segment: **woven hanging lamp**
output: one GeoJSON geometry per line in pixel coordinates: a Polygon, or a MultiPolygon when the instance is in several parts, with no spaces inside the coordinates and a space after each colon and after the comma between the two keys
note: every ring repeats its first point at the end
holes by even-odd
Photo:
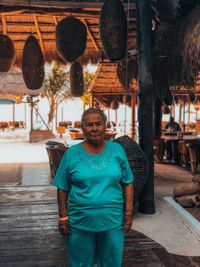
{"type": "Polygon", "coordinates": [[[119,108],[119,103],[118,99],[115,98],[110,104],[110,108],[116,110],[119,108]]]}
{"type": "Polygon", "coordinates": [[[72,16],[65,18],[58,23],[56,27],[56,46],[58,54],[66,61],[71,62],[75,61],[76,59],[82,55],[86,47],[87,37],[87,29],[84,23],[72,16]]]}
{"type": "Polygon", "coordinates": [[[123,103],[130,107],[132,106],[132,96],[130,95],[124,95],[123,99],[123,103]]]}
{"type": "Polygon", "coordinates": [[[132,56],[124,60],[120,61],[117,66],[117,75],[121,84],[122,84],[124,88],[128,89],[130,88],[130,84],[133,79],[137,80],[138,66],[137,58],[136,56],[132,56]]]}
{"type": "Polygon", "coordinates": [[[75,62],[71,65],[70,70],[70,88],[72,96],[77,97],[79,97],[83,95],[84,91],[84,84],[83,69],[80,63],[79,62],[75,62]]]}
{"type": "Polygon", "coordinates": [[[12,66],[15,60],[15,48],[13,43],[9,36],[2,34],[0,34],[0,72],[8,72],[12,66]]]}
{"type": "Polygon", "coordinates": [[[23,78],[27,88],[33,90],[39,89],[42,85],[44,80],[44,66],[43,55],[39,44],[37,39],[32,35],[29,35],[29,36],[26,40],[23,50],[22,55],[22,70],[23,78]]]}
{"type": "Polygon", "coordinates": [[[123,59],[126,57],[127,47],[127,20],[123,5],[121,1],[119,0],[105,0],[101,11],[100,18],[100,36],[103,48],[104,51],[106,55],[110,60],[111,61],[118,61],[123,59]]]}
{"type": "Polygon", "coordinates": [[[170,109],[167,105],[163,105],[162,109],[162,113],[165,114],[170,114],[170,109]]]}

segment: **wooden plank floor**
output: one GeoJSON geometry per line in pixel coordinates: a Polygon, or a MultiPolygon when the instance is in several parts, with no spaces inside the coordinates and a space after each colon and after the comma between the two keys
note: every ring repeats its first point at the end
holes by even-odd
{"type": "MultiPolygon", "coordinates": [[[[62,267],[67,266],[66,247],[65,243],[66,243],[65,237],[61,236],[57,229],[57,207],[54,199],[53,201],[45,201],[24,203],[0,204],[0,267],[62,267]]],[[[162,247],[157,243],[142,234],[132,230],[127,236],[126,234],[125,243],[123,267],[169,267],[200,266],[200,257],[187,257],[170,254],[162,247]]]]}
{"type": "MultiPolygon", "coordinates": [[[[49,170],[48,165],[26,165],[22,167],[22,177],[15,181],[11,179],[12,184],[6,185],[1,180],[1,171],[0,174],[0,267],[67,267],[66,244],[66,239],[59,234],[57,227],[57,211],[56,196],[51,189],[49,177],[49,170]],[[18,181],[17,187],[14,183],[18,181]]],[[[123,267],[200,267],[200,257],[189,257],[170,254],[160,245],[146,236],[136,231],[132,231],[126,235],[124,253],[123,267]]],[[[200,210],[196,210],[198,216],[200,210]]],[[[4,165],[1,170],[5,170],[4,165]]]]}

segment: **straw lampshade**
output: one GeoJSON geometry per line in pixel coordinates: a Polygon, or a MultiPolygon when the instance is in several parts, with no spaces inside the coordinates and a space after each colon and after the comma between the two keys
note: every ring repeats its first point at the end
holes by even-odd
{"type": "Polygon", "coordinates": [[[0,34],[0,72],[8,72],[12,66],[15,60],[15,50],[14,45],[12,41],[9,36],[2,34],[0,34]]]}
{"type": "Polygon", "coordinates": [[[82,55],[86,47],[87,37],[87,30],[85,24],[76,18],[72,16],[65,18],[58,23],[56,27],[56,46],[58,54],[65,60],[69,62],[72,62],[82,55]]]}
{"type": "Polygon", "coordinates": [[[72,96],[77,97],[79,97],[83,95],[84,91],[84,84],[83,69],[80,63],[79,62],[75,62],[71,65],[70,70],[70,87],[72,96]]]}
{"type": "Polygon", "coordinates": [[[124,59],[126,57],[127,45],[127,21],[126,16],[122,2],[119,0],[105,0],[105,1],[102,8],[100,16],[100,36],[103,48],[106,55],[111,61],[116,61],[124,59]]]}
{"type": "Polygon", "coordinates": [[[22,59],[22,72],[24,81],[28,89],[34,90],[38,89],[42,86],[44,79],[44,68],[43,55],[39,44],[37,39],[32,35],[30,35],[26,40],[23,50],[22,59]]]}

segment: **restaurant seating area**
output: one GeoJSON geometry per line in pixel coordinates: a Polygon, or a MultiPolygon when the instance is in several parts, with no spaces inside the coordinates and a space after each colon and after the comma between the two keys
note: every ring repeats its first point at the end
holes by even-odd
{"type": "Polygon", "coordinates": [[[9,131],[22,128],[25,128],[26,126],[24,121],[1,121],[0,124],[0,130],[3,131],[9,131]]]}
{"type": "Polygon", "coordinates": [[[154,139],[154,161],[161,164],[164,163],[169,163],[176,164],[188,170],[190,170],[193,175],[197,174],[200,171],[198,167],[200,163],[200,139],[198,136],[196,131],[182,132],[171,132],[163,131],[160,139],[154,139]]]}

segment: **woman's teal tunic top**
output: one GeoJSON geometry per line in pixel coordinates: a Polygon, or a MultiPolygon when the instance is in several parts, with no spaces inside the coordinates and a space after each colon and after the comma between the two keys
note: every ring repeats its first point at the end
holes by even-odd
{"type": "Polygon", "coordinates": [[[58,188],[64,191],[69,191],[68,206],[68,213],[70,224],[72,227],[88,231],[96,232],[103,231],[117,227],[123,224],[124,207],[123,184],[128,184],[133,182],[134,178],[125,153],[121,145],[110,141],[106,141],[106,145],[103,151],[96,155],[88,153],[83,147],[82,142],[71,147],[65,152],[58,169],[53,184],[58,188]]]}

